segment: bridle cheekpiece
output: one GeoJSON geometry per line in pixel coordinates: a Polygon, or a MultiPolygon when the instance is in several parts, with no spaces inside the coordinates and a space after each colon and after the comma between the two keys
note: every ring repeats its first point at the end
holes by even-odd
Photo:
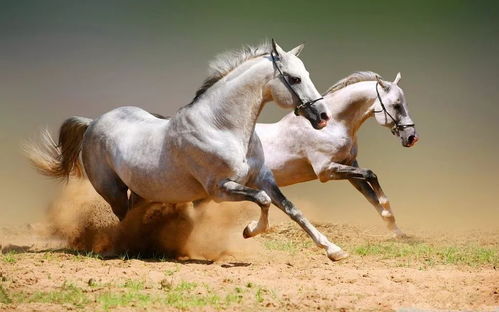
{"type": "Polygon", "coordinates": [[[398,135],[400,131],[405,129],[406,128],[411,127],[415,127],[415,124],[399,124],[395,119],[387,110],[381,98],[378,88],[379,82],[377,82],[376,85],[376,90],[378,101],[379,101],[382,108],[382,110],[378,111],[374,111],[374,113],[378,113],[383,112],[390,117],[391,120],[393,121],[394,125],[391,129],[392,134],[394,135],[398,135]]]}
{"type": "Polygon", "coordinates": [[[276,56],[274,55],[274,51],[271,51],[270,54],[273,64],[277,70],[284,83],[291,93],[299,99],[300,103],[300,104],[295,107],[294,113],[297,117],[299,115],[299,111],[304,109],[323,99],[323,97],[318,98],[314,100],[304,101],[293,88],[286,78],[285,76],[286,76],[282,71],[277,62],[276,56]]]}

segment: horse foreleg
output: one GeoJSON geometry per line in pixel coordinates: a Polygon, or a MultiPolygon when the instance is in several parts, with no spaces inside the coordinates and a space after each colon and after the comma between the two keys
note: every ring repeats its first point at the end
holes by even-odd
{"type": "Polygon", "coordinates": [[[388,229],[392,231],[396,237],[405,237],[406,235],[400,230],[396,224],[394,215],[392,211],[391,216],[385,217],[382,213],[384,210],[380,203],[376,194],[370,185],[365,181],[360,180],[356,179],[349,179],[350,183],[360,192],[364,195],[364,196],[375,208],[387,225],[388,229]]]}
{"type": "Polygon", "coordinates": [[[339,180],[348,179],[359,191],[363,193],[366,198],[374,205],[380,214],[388,223],[391,230],[398,236],[404,236],[404,235],[395,224],[395,219],[391,210],[390,204],[380,185],[377,177],[372,170],[359,168],[356,160],[352,166],[335,163],[330,163],[317,174],[321,182],[325,182],[331,180],[339,180]],[[357,181],[357,184],[353,182],[351,181],[357,181]]]}
{"type": "Polygon", "coordinates": [[[331,242],[305,218],[300,210],[282,194],[271,173],[267,173],[259,182],[259,186],[269,195],[272,200],[272,203],[284,212],[294,221],[299,224],[302,229],[310,236],[316,245],[326,250],[328,256],[331,260],[336,261],[348,257],[348,254],[339,247],[331,242]]]}

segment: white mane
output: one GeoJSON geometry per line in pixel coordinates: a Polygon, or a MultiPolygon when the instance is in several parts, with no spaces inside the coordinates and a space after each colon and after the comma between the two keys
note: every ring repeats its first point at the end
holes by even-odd
{"type": "Polygon", "coordinates": [[[349,85],[359,82],[366,81],[376,81],[377,79],[382,77],[378,74],[374,72],[370,71],[357,71],[359,72],[355,72],[348,76],[340,80],[332,86],[326,91],[324,95],[327,94],[335,92],[348,86],[349,85]]]}
{"type": "Polygon", "coordinates": [[[271,46],[267,41],[257,46],[245,46],[238,50],[228,51],[217,56],[209,65],[209,75],[204,81],[201,87],[197,90],[194,98],[191,103],[191,104],[197,101],[201,95],[203,95],[208,89],[238,66],[250,59],[270,53],[271,49],[271,46]]]}

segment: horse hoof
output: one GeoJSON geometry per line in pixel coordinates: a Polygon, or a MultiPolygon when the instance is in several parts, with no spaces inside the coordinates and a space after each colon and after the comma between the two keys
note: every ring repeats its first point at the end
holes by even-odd
{"type": "Polygon", "coordinates": [[[243,238],[246,239],[251,237],[250,232],[247,226],[243,231],[243,238]]]}
{"type": "Polygon", "coordinates": [[[398,232],[396,232],[393,234],[394,238],[399,239],[406,239],[410,237],[406,234],[400,231],[398,232]]]}
{"type": "Polygon", "coordinates": [[[349,257],[349,254],[343,250],[338,250],[340,251],[333,252],[329,254],[328,253],[328,258],[333,261],[338,261],[343,259],[349,257]]]}
{"type": "Polygon", "coordinates": [[[257,226],[257,222],[256,221],[252,221],[246,226],[243,232],[243,237],[246,239],[255,236],[255,234],[254,232],[257,226]]]}

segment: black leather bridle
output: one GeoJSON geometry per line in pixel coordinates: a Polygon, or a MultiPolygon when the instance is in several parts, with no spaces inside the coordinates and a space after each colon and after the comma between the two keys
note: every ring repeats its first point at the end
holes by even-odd
{"type": "Polygon", "coordinates": [[[398,135],[400,131],[405,129],[406,128],[411,127],[415,127],[415,124],[399,124],[395,119],[387,110],[381,98],[378,88],[379,82],[377,82],[376,85],[376,89],[377,97],[379,101],[382,108],[382,110],[378,111],[374,111],[374,113],[378,113],[383,112],[390,117],[391,120],[393,121],[394,125],[391,129],[392,134],[394,135],[398,135]]]}
{"type": "Polygon", "coordinates": [[[285,76],[286,76],[282,71],[277,63],[276,56],[275,57],[273,50],[270,54],[274,65],[287,88],[291,91],[290,92],[298,98],[300,102],[300,104],[295,107],[294,113],[297,117],[299,115],[299,111],[304,109],[323,99],[323,97],[318,98],[314,100],[306,101],[303,100],[293,88],[286,78],[285,76]]]}

